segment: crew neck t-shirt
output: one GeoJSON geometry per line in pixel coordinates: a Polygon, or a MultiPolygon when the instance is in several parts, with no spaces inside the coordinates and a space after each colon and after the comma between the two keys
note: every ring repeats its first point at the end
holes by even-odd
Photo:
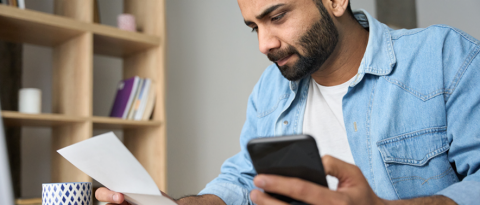
{"type": "MultiPolygon", "coordinates": [[[[334,86],[323,86],[319,84],[312,78],[310,81],[306,109],[304,117],[303,132],[304,134],[308,134],[315,138],[321,157],[327,154],[339,159],[348,163],[354,164],[353,156],[348,142],[346,130],[343,117],[342,102],[344,96],[347,92],[349,86],[354,79],[353,78],[342,84],[334,86]]],[[[336,190],[338,185],[338,179],[331,176],[327,176],[327,180],[330,190],[336,190]]]]}

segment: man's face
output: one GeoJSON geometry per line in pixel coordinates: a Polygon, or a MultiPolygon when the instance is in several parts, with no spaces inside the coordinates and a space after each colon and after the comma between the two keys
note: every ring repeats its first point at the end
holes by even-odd
{"type": "Polygon", "coordinates": [[[298,80],[310,75],[319,69],[329,57],[335,48],[338,41],[338,32],[328,12],[322,4],[313,0],[238,0],[239,5],[246,24],[258,33],[259,47],[261,52],[267,55],[270,60],[276,63],[284,77],[292,81],[298,80]]]}

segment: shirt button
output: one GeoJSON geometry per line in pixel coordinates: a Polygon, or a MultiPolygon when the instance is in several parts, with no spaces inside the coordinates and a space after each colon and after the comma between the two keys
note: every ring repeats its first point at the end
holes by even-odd
{"type": "Polygon", "coordinates": [[[288,125],[289,122],[288,121],[284,121],[284,125],[288,125]]]}

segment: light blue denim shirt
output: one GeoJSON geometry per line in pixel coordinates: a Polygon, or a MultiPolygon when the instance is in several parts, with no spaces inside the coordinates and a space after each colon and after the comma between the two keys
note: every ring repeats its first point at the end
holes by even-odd
{"type": "MultiPolygon", "coordinates": [[[[462,31],[445,25],[435,25],[423,29],[403,30],[392,30],[372,17],[365,11],[356,12],[356,19],[365,27],[369,28],[368,45],[357,74],[343,100],[343,113],[348,139],[355,162],[360,169],[374,191],[379,197],[391,200],[436,195],[445,195],[459,204],[480,204],[480,42],[462,31]]],[[[241,152],[225,161],[221,168],[221,174],[206,186],[199,194],[213,194],[218,196],[229,205],[253,204],[248,195],[254,187],[252,180],[256,174],[246,148],[247,142],[253,138],[283,135],[301,134],[310,77],[292,83],[283,77],[276,66],[272,65],[266,69],[249,98],[247,110],[247,118],[240,137],[241,152]]]]}

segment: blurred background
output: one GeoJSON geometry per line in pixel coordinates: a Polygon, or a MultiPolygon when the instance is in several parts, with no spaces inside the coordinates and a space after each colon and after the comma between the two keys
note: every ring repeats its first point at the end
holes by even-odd
{"type": "MultiPolygon", "coordinates": [[[[239,135],[244,122],[248,96],[265,68],[271,64],[265,56],[259,52],[257,36],[246,27],[237,4],[236,0],[166,0],[167,38],[166,90],[167,130],[167,165],[168,193],[174,197],[197,193],[210,181],[220,173],[220,167],[224,160],[239,152],[239,135]]],[[[480,40],[480,26],[478,22],[480,18],[480,0],[407,0],[403,1],[371,0],[351,0],[353,10],[363,8],[375,17],[396,28],[426,27],[433,24],[446,24],[460,29],[480,40]]],[[[21,190],[20,196],[26,198],[41,196],[40,184],[51,181],[51,129],[22,127],[21,138],[21,172],[20,176],[21,190]]],[[[42,89],[42,111],[46,113],[52,112],[52,48],[25,44],[22,51],[22,87],[33,87],[42,89]]],[[[99,55],[95,55],[93,61],[94,65],[93,82],[93,114],[97,116],[108,116],[114,99],[117,84],[122,78],[122,59],[99,55]]],[[[123,12],[123,1],[113,0],[99,0],[100,19],[102,24],[117,26],[117,16],[123,12]]],[[[53,0],[25,0],[26,8],[49,13],[53,13],[53,0]]],[[[95,129],[93,135],[110,131],[95,129]]],[[[122,136],[122,130],[114,130],[117,135],[122,136]]]]}

